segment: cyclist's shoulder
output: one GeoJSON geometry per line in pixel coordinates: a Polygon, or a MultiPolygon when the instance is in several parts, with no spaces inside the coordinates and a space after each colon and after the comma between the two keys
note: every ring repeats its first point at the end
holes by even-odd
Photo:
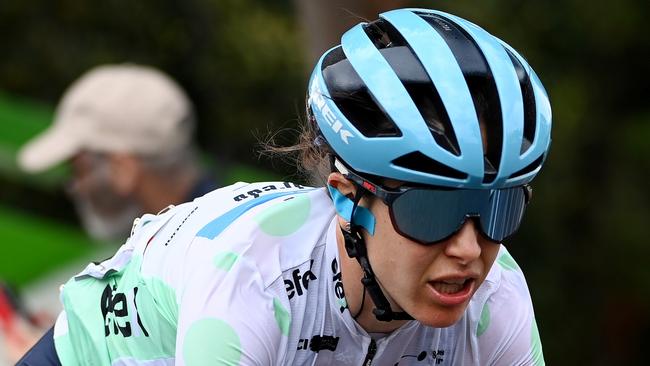
{"type": "Polygon", "coordinates": [[[278,203],[279,197],[291,198],[304,192],[309,192],[315,189],[287,182],[269,182],[251,183],[239,182],[228,186],[221,187],[191,201],[175,206],[170,206],[156,215],[146,214],[136,220],[130,240],[137,241],[143,232],[146,240],[152,240],[148,235],[151,231],[152,223],[163,223],[158,228],[158,237],[165,237],[168,233],[170,241],[188,240],[186,236],[196,236],[214,240],[227,228],[234,224],[246,222],[246,214],[254,210],[259,206],[278,203]]]}
{"type": "Polygon", "coordinates": [[[196,232],[196,236],[210,240],[218,240],[229,232],[243,240],[252,240],[251,236],[256,236],[260,233],[265,233],[273,237],[287,237],[319,217],[313,212],[328,206],[325,190],[305,186],[289,182],[271,182],[249,183],[240,182],[235,184],[215,190],[202,197],[196,199],[191,203],[195,206],[196,214],[200,227],[196,232]]]}
{"type": "Polygon", "coordinates": [[[520,267],[506,248],[502,246],[492,267],[486,279],[472,299],[468,313],[475,327],[475,333],[479,338],[483,334],[488,332],[492,335],[492,339],[507,338],[523,324],[529,325],[534,316],[530,295],[523,272],[520,267]]]}
{"type": "Polygon", "coordinates": [[[493,268],[498,274],[499,289],[503,295],[514,296],[516,299],[529,301],[530,296],[527,284],[523,270],[516,261],[512,254],[507,250],[506,246],[502,245],[501,246],[494,264],[493,263],[493,268]]]}
{"type": "Polygon", "coordinates": [[[167,262],[156,257],[165,256],[179,265],[175,268],[163,271],[179,271],[181,267],[195,270],[202,266],[213,266],[216,259],[224,256],[230,260],[236,258],[250,270],[255,270],[263,274],[266,283],[278,278],[282,271],[308,261],[313,249],[324,242],[325,233],[335,213],[325,190],[287,182],[262,182],[258,183],[238,183],[218,189],[192,201],[173,208],[166,214],[174,217],[156,220],[165,222],[156,233],[142,236],[138,241],[148,246],[144,255],[155,265],[167,262]]]}
{"type": "MultiPolygon", "coordinates": [[[[305,193],[314,191],[316,189],[289,182],[263,182],[253,183],[239,182],[234,184],[217,189],[191,202],[198,218],[203,225],[197,233],[198,236],[214,239],[222,233],[229,225],[245,223],[249,213],[256,212],[262,208],[272,206],[305,193]]],[[[285,205],[288,210],[301,208],[295,205],[285,205]]]]}
{"type": "Polygon", "coordinates": [[[523,271],[512,255],[508,250],[505,245],[501,244],[498,252],[485,280],[477,292],[478,298],[486,298],[496,296],[500,294],[504,294],[513,290],[523,294],[528,294],[528,290],[523,271]]]}
{"type": "Polygon", "coordinates": [[[529,291],[521,268],[506,248],[502,247],[485,282],[486,288],[476,292],[478,296],[471,300],[475,303],[467,309],[471,319],[470,331],[478,344],[481,359],[490,364],[522,364],[522,359],[526,359],[540,347],[534,311],[529,291]]]}
{"type": "Polygon", "coordinates": [[[232,250],[263,269],[277,261],[278,267],[273,270],[274,276],[290,267],[294,267],[308,260],[314,248],[324,243],[324,237],[334,215],[334,209],[325,189],[308,187],[288,182],[264,182],[251,184],[240,184],[232,187],[226,192],[214,192],[204,197],[205,203],[199,203],[199,211],[206,204],[205,217],[196,233],[196,241],[209,241],[218,242],[218,247],[228,246],[232,250]],[[228,208],[219,212],[210,208],[216,205],[222,208],[225,203],[228,208]]]}
{"type": "Polygon", "coordinates": [[[305,192],[313,190],[314,188],[296,183],[285,181],[271,181],[267,182],[238,182],[222,187],[216,189],[200,197],[195,198],[194,202],[205,204],[219,204],[229,206],[237,206],[246,204],[253,201],[259,204],[260,198],[264,197],[263,202],[279,197],[301,192],[305,192]]]}

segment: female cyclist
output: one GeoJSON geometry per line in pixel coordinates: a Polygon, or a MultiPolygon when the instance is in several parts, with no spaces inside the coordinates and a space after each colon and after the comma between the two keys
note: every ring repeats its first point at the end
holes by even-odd
{"type": "MultiPolygon", "coordinates": [[[[357,25],[342,36],[341,44],[326,52],[315,67],[308,88],[306,123],[301,144],[288,149],[301,151],[302,169],[327,183],[325,188],[312,188],[285,182],[237,183],[161,213],[136,219],[131,236],[112,258],[87,268],[63,286],[61,298],[65,308],[54,328],[55,357],[64,365],[538,365],[544,362],[525,276],[500,242],[516,232],[531,196],[530,182],[540,170],[550,143],[551,110],[544,88],[526,61],[511,47],[470,22],[436,10],[404,9],[382,13],[377,21],[357,25]]],[[[22,362],[53,350],[47,335],[22,362]]]]}

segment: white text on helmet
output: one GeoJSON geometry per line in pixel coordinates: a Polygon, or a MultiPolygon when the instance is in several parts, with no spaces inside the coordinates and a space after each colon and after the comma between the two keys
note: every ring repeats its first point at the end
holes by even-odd
{"type": "Polygon", "coordinates": [[[326,102],[321,92],[317,77],[315,77],[311,83],[309,100],[307,101],[311,104],[317,107],[333,131],[339,135],[341,139],[345,144],[349,144],[348,138],[354,136],[349,130],[342,129],[343,125],[337,118],[326,102]]]}

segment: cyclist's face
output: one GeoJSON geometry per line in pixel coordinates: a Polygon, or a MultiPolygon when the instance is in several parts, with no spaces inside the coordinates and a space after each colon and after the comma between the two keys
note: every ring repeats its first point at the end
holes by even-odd
{"type": "Polygon", "coordinates": [[[459,232],[445,241],[432,245],[422,245],[406,238],[395,231],[391,222],[387,206],[380,199],[370,198],[367,203],[376,219],[375,235],[366,235],[366,240],[370,262],[377,277],[394,310],[404,310],[422,323],[433,327],[444,327],[455,323],[461,318],[473,294],[484,280],[498,253],[499,245],[484,238],[477,229],[473,220],[467,220],[459,232]]]}

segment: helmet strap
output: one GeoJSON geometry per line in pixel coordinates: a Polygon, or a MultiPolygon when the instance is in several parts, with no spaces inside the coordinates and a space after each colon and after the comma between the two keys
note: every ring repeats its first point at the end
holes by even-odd
{"type": "MultiPolygon", "coordinates": [[[[394,320],[410,320],[414,319],[406,312],[394,312],[391,308],[390,304],[381,289],[377,281],[368,258],[366,244],[364,239],[360,231],[361,226],[357,225],[351,221],[349,231],[342,228],[342,232],[344,237],[346,251],[349,257],[356,259],[363,271],[364,275],[361,281],[364,287],[363,299],[365,299],[366,290],[375,304],[375,309],[373,309],[373,313],[378,320],[388,322],[394,320]]],[[[353,210],[352,218],[354,218],[354,212],[365,192],[363,187],[358,186],[357,191],[354,198],[352,212],[353,210]]],[[[362,310],[361,308],[354,318],[358,317],[362,310]]]]}

